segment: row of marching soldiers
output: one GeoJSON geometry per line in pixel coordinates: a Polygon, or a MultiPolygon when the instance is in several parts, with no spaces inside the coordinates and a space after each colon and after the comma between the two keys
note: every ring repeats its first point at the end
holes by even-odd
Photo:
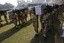
{"type": "Polygon", "coordinates": [[[33,7],[31,11],[32,11],[32,13],[33,19],[32,17],[33,22],[33,26],[36,34],[35,33],[35,37],[38,37],[39,35],[39,30],[38,32],[39,28],[38,30],[39,26],[39,21],[40,19],[41,27],[42,38],[45,40],[47,39],[46,34],[49,29],[53,28],[54,20],[55,22],[58,18],[58,15],[61,14],[62,14],[62,12],[64,9],[63,10],[64,5],[62,4],[63,5],[58,5],[56,4],[52,6],[51,6],[47,4],[48,5],[40,5],[33,7]],[[38,21],[39,16],[40,18],[38,21]],[[60,11],[61,11],[61,12],[60,13],[60,11]]]}
{"type": "MultiPolygon", "coordinates": [[[[39,5],[35,7],[32,7],[29,11],[28,8],[20,9],[11,10],[7,12],[8,14],[9,12],[9,16],[10,22],[13,22],[15,26],[15,28],[18,28],[19,25],[23,26],[23,25],[27,24],[28,11],[30,14],[30,16],[33,22],[33,26],[36,34],[35,33],[35,37],[38,37],[39,36],[38,31],[39,25],[38,19],[40,15],[40,19],[39,20],[40,20],[42,33],[44,39],[46,39],[46,34],[48,30],[52,27],[53,23],[57,18],[58,20],[58,14],[62,13],[60,11],[60,9],[64,7],[61,7],[64,5],[52,5],[54,6],[46,5],[40,5],[39,7],[39,5]],[[38,10],[37,9],[41,10],[41,12],[37,12],[38,10]],[[42,7],[41,8],[41,9],[38,8],[42,7]],[[40,13],[40,14],[39,15],[39,13],[40,13]]],[[[1,22],[2,22],[1,17],[3,13],[6,23],[8,24],[7,15],[6,17],[6,11],[0,11],[0,27],[2,25],[1,22]]]]}
{"type": "Polygon", "coordinates": [[[2,26],[2,15],[3,15],[7,25],[9,22],[8,23],[8,18],[9,18],[11,24],[13,22],[15,26],[15,28],[18,28],[19,25],[24,26],[26,23],[27,25],[27,19],[28,9],[27,8],[23,8],[21,9],[16,9],[8,10],[4,10],[2,11],[1,9],[0,14],[0,26],[2,26]],[[7,16],[8,16],[8,17],[7,18],[7,16]]]}
{"type": "Polygon", "coordinates": [[[19,25],[24,26],[26,23],[27,25],[27,18],[28,14],[27,16],[28,12],[28,9],[26,8],[18,10],[13,10],[13,14],[11,15],[10,13],[10,20],[11,18],[15,26],[15,28],[18,28],[18,26],[21,26],[19,25]]]}
{"type": "Polygon", "coordinates": [[[8,23],[7,17],[5,12],[7,11],[3,10],[5,11],[1,10],[0,12],[0,26],[2,26],[2,22],[1,24],[2,20],[2,17],[1,16],[4,15],[4,18],[6,22],[7,25],[8,23]]]}

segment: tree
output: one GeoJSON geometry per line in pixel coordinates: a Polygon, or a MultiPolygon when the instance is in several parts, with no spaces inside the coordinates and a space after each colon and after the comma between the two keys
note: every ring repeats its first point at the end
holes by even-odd
{"type": "Polygon", "coordinates": [[[3,9],[3,5],[1,3],[0,5],[0,9],[3,9]]]}
{"type": "Polygon", "coordinates": [[[3,10],[6,9],[6,10],[11,9],[14,7],[13,5],[9,3],[5,3],[4,5],[2,4],[0,4],[0,10],[3,9],[3,10]]]}
{"type": "Polygon", "coordinates": [[[15,7],[13,5],[9,3],[5,3],[4,6],[4,8],[8,9],[7,8],[9,9],[15,7]]]}

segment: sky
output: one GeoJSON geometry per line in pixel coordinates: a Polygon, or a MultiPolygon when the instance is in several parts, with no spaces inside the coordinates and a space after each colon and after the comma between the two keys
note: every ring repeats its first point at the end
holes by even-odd
{"type": "MultiPolygon", "coordinates": [[[[17,6],[17,0],[0,0],[0,4],[4,4],[7,3],[5,2],[10,3],[14,5],[17,6]]],[[[23,0],[26,2],[31,1],[35,1],[36,2],[38,0],[23,0]]],[[[54,0],[52,0],[52,1],[53,1],[54,0]]],[[[57,0],[57,1],[58,1],[59,0],[57,0]]]]}
{"type": "Polygon", "coordinates": [[[0,0],[0,4],[4,4],[7,3],[5,2],[10,3],[14,5],[17,6],[17,0],[0,0]]]}
{"type": "MultiPolygon", "coordinates": [[[[0,4],[4,4],[7,3],[5,2],[10,3],[14,5],[17,6],[17,0],[0,0],[0,4]]],[[[32,0],[24,0],[25,2],[30,1],[32,0]]]]}

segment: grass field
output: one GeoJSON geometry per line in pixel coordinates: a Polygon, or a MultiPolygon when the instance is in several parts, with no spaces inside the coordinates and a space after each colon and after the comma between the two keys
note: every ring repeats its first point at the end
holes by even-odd
{"type": "MultiPolygon", "coordinates": [[[[31,22],[29,15],[28,17],[28,21],[27,25],[21,28],[17,29],[14,28],[14,24],[13,23],[11,24],[6,25],[0,28],[0,43],[55,43],[55,29],[53,29],[47,33],[47,40],[45,42],[42,38],[41,33],[39,30],[39,37],[37,38],[34,37],[35,34],[34,29],[32,24],[32,20],[31,22]]],[[[63,17],[61,16],[59,16],[59,20],[62,22],[63,21],[63,17]]],[[[55,25],[59,27],[57,23],[57,21],[55,25]]],[[[3,25],[5,22],[4,20],[3,25]]],[[[40,30],[40,28],[38,29],[40,30]]]]}

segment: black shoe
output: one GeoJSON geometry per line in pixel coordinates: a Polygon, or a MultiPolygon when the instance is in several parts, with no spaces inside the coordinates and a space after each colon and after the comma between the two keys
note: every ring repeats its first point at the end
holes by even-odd
{"type": "Polygon", "coordinates": [[[32,20],[31,18],[30,20],[32,20]]]}
{"type": "Polygon", "coordinates": [[[21,25],[20,23],[19,26],[21,25]]]}
{"type": "Polygon", "coordinates": [[[44,37],[44,41],[48,40],[47,39],[47,37],[44,37]]]}
{"type": "Polygon", "coordinates": [[[1,23],[0,27],[4,26],[2,25],[1,23]]]}
{"type": "Polygon", "coordinates": [[[8,23],[7,23],[5,24],[10,24],[8,23]]]}
{"type": "Polygon", "coordinates": [[[44,29],[41,29],[41,34],[43,30],[44,29]]]}
{"type": "Polygon", "coordinates": [[[16,26],[13,28],[17,29],[20,27],[16,26]]]}
{"type": "Polygon", "coordinates": [[[19,27],[16,27],[16,29],[19,29],[19,27]]]}
{"type": "Polygon", "coordinates": [[[25,24],[25,22],[23,22],[22,25],[23,27],[25,24]]]}
{"type": "Polygon", "coordinates": [[[38,36],[38,34],[35,34],[36,39],[38,36]]]}
{"type": "Polygon", "coordinates": [[[43,40],[46,41],[47,39],[47,37],[43,37],[43,40]]]}

